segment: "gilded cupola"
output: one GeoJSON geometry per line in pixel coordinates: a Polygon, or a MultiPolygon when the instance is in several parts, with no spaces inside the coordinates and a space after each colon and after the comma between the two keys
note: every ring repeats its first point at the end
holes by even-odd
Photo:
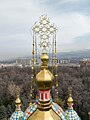
{"type": "Polygon", "coordinates": [[[77,113],[73,108],[73,99],[71,94],[69,94],[69,98],[67,100],[68,108],[65,112],[65,113],[69,120],[81,120],[77,113]]]}
{"type": "Polygon", "coordinates": [[[10,120],[17,120],[22,119],[24,115],[23,111],[21,111],[21,101],[19,97],[19,95],[18,93],[16,97],[15,104],[16,108],[14,113],[11,115],[10,120]]]}
{"type": "Polygon", "coordinates": [[[21,110],[20,105],[21,107],[21,101],[19,97],[19,95],[17,95],[16,98],[15,102],[16,108],[17,111],[21,110]]]}
{"type": "Polygon", "coordinates": [[[70,93],[69,95],[69,99],[68,97],[67,103],[73,103],[73,99],[70,93]]]}
{"type": "Polygon", "coordinates": [[[39,90],[46,90],[51,89],[52,83],[52,81],[54,78],[53,74],[48,70],[47,61],[48,63],[49,58],[47,54],[45,53],[43,53],[41,57],[42,64],[41,68],[43,68],[41,70],[36,76],[37,85],[39,90]]]}

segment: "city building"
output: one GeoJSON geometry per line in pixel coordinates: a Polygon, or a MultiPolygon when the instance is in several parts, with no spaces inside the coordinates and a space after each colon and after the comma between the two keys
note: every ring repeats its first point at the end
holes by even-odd
{"type": "Polygon", "coordinates": [[[90,68],[90,59],[88,58],[85,59],[84,57],[84,59],[79,61],[80,66],[82,67],[86,67],[90,68]]]}
{"type": "Polygon", "coordinates": [[[32,60],[31,59],[21,58],[22,59],[18,58],[20,59],[16,59],[16,66],[27,67],[27,66],[31,66],[32,62],[32,60]]]}

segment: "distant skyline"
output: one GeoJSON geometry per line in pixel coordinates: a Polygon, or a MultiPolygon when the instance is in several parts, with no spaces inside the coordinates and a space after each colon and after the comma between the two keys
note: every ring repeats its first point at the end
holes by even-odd
{"type": "Polygon", "coordinates": [[[0,60],[8,59],[13,58],[27,56],[31,55],[32,39],[32,27],[34,23],[38,20],[41,15],[47,14],[51,21],[56,24],[58,28],[57,37],[57,51],[60,52],[65,52],[79,50],[86,49],[90,49],[90,0],[0,0],[0,60]]]}

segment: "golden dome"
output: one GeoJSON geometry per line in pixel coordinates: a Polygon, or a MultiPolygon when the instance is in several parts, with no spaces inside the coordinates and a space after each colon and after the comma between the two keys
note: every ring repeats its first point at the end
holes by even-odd
{"type": "Polygon", "coordinates": [[[43,53],[41,57],[42,63],[44,59],[47,63],[49,59],[49,58],[47,54],[45,53],[43,53]]]}
{"type": "Polygon", "coordinates": [[[21,104],[21,101],[18,94],[17,97],[15,101],[16,105],[19,104],[21,104]]]}
{"type": "Polygon", "coordinates": [[[44,54],[41,56],[42,63],[43,61],[42,66],[42,70],[36,75],[36,79],[37,83],[39,89],[44,89],[42,90],[50,89],[52,84],[52,81],[54,77],[52,73],[47,69],[47,63],[49,58],[46,53],[42,53],[44,54]]]}
{"type": "Polygon", "coordinates": [[[36,76],[37,84],[39,89],[45,89],[43,90],[47,89],[50,89],[52,84],[52,79],[54,78],[53,74],[48,70],[44,69],[40,71],[36,76]]]}
{"type": "Polygon", "coordinates": [[[73,103],[73,99],[70,93],[68,100],[67,99],[67,103],[73,103]]]}

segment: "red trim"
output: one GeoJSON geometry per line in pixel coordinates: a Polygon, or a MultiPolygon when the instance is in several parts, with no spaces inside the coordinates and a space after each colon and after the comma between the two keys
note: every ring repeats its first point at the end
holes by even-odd
{"type": "Polygon", "coordinates": [[[39,90],[39,100],[45,101],[50,100],[50,90],[42,90],[44,91],[39,90]]]}
{"type": "Polygon", "coordinates": [[[41,92],[41,98],[43,101],[43,94],[41,92]]]}
{"type": "Polygon", "coordinates": [[[46,93],[45,95],[45,99],[47,99],[48,98],[46,93]]]}

